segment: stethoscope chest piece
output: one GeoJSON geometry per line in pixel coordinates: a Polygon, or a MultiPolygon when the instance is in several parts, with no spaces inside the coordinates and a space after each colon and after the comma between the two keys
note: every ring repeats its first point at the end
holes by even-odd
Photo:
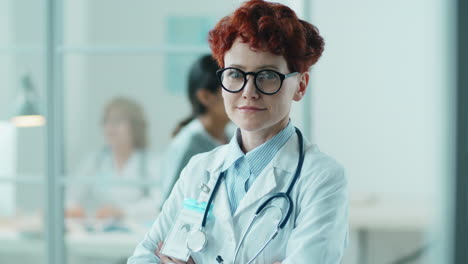
{"type": "Polygon", "coordinates": [[[207,240],[205,232],[200,228],[192,231],[189,233],[186,241],[187,245],[187,248],[193,252],[197,252],[202,251],[205,247],[207,243],[207,240]]]}

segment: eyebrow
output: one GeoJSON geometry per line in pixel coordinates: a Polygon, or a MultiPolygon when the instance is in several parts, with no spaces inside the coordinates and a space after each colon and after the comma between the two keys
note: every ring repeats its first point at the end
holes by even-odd
{"type": "MultiPolygon", "coordinates": [[[[256,70],[271,69],[279,70],[279,68],[277,66],[273,65],[264,65],[257,67],[256,70]]],[[[245,70],[245,69],[246,68],[241,65],[235,64],[233,64],[228,67],[235,67],[240,69],[245,70]]]]}

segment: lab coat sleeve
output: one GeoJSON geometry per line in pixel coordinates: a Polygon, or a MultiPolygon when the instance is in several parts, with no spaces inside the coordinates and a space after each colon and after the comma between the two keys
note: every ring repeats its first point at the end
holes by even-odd
{"type": "MultiPolygon", "coordinates": [[[[145,236],[142,242],[139,243],[133,254],[128,260],[127,264],[160,264],[159,258],[154,253],[157,248],[158,243],[164,240],[164,239],[175,221],[175,218],[182,207],[185,184],[182,175],[180,180],[176,183],[173,191],[165,203],[161,212],[152,226],[149,232],[145,236]]],[[[182,174],[183,176],[186,169],[182,170],[182,174]]]]}
{"type": "Polygon", "coordinates": [[[298,197],[299,206],[296,213],[296,220],[286,248],[286,259],[282,260],[282,264],[340,264],[348,241],[348,213],[347,184],[343,170],[340,165],[334,164],[325,169],[315,177],[311,177],[312,174],[306,175],[302,174],[300,178],[309,177],[314,180],[306,180],[304,184],[300,184],[301,188],[298,197]]]}

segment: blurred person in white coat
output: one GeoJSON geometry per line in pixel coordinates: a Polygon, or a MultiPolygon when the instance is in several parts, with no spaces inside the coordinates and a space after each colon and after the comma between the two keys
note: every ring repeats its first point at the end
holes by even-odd
{"type": "Polygon", "coordinates": [[[293,10],[281,4],[257,0],[252,0],[244,3],[232,14],[221,19],[209,35],[210,46],[214,56],[222,68],[217,75],[223,88],[223,98],[227,114],[239,128],[229,144],[221,146],[210,152],[194,156],[185,168],[154,224],[128,260],[128,264],[161,263],[225,263],[340,264],[348,241],[348,210],[347,183],[342,166],[332,158],[319,151],[318,147],[303,137],[299,129],[295,128],[290,119],[291,104],[302,99],[307,89],[310,67],[321,57],[324,42],[317,29],[308,22],[298,19],[293,10]]]}
{"type": "Polygon", "coordinates": [[[147,219],[156,216],[160,206],[160,186],[137,185],[130,182],[145,181],[158,181],[158,172],[159,168],[157,160],[148,150],[147,133],[147,122],[142,107],[134,100],[124,97],[116,97],[109,102],[105,108],[102,119],[102,126],[106,144],[94,154],[89,156],[81,166],[78,172],[73,175],[77,182],[73,184],[68,193],[66,216],[73,218],[94,217],[98,219],[134,217],[147,219]]]}

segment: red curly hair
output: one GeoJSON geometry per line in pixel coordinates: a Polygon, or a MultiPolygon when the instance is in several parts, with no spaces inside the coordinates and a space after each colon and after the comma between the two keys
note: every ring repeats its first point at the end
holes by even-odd
{"type": "Polygon", "coordinates": [[[224,67],[224,55],[232,46],[235,40],[239,37],[242,42],[249,44],[252,49],[257,50],[268,51],[276,55],[282,55],[287,62],[289,69],[293,72],[304,72],[308,71],[310,67],[318,61],[324,49],[324,42],[317,28],[311,24],[298,18],[294,11],[288,7],[278,3],[267,2],[260,0],[251,0],[244,3],[233,13],[221,19],[209,33],[208,41],[214,57],[217,61],[220,67],[224,67]]]}

